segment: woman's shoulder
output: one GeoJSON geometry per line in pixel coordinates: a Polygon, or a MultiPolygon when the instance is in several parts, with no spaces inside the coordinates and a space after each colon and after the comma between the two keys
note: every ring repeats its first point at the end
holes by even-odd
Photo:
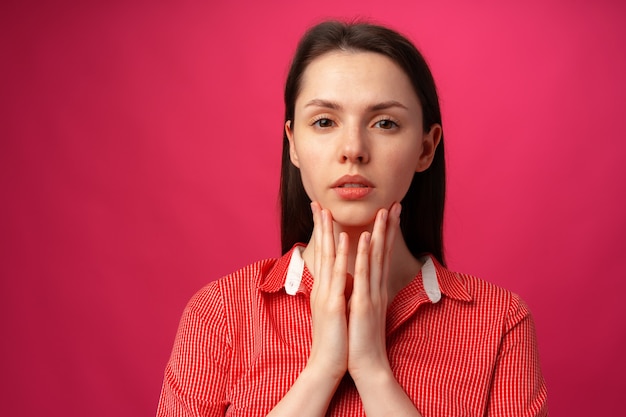
{"type": "Polygon", "coordinates": [[[210,282],[195,293],[188,303],[187,308],[202,312],[213,311],[217,309],[222,310],[231,306],[244,306],[257,297],[260,292],[274,287],[279,288],[284,285],[286,273],[292,251],[277,258],[269,258],[257,261],[210,282]]]}
{"type": "Polygon", "coordinates": [[[232,293],[232,295],[239,293],[244,293],[251,289],[258,288],[268,274],[279,260],[281,258],[269,258],[260,260],[245,266],[227,275],[218,278],[210,282],[203,287],[193,296],[192,301],[202,304],[208,299],[215,298],[217,293],[232,293]]]}
{"type": "Polygon", "coordinates": [[[489,315],[493,315],[503,317],[507,317],[515,321],[530,315],[528,307],[519,294],[475,275],[467,273],[455,272],[443,267],[438,270],[438,277],[442,288],[442,292],[456,295],[456,298],[468,303],[468,305],[481,310],[489,315]]]}

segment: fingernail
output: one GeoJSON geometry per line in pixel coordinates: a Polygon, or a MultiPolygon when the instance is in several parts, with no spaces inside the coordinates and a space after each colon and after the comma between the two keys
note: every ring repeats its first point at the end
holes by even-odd
{"type": "Polygon", "coordinates": [[[400,203],[396,203],[398,204],[395,204],[393,208],[392,208],[394,216],[399,217],[402,209],[402,207],[400,203]]]}
{"type": "Polygon", "coordinates": [[[339,247],[343,249],[344,245],[345,247],[346,236],[343,232],[339,234],[339,247]]]}
{"type": "Polygon", "coordinates": [[[380,217],[383,222],[386,222],[388,217],[388,211],[384,209],[382,209],[381,212],[380,217]]]}
{"type": "Polygon", "coordinates": [[[326,221],[328,216],[326,210],[322,209],[321,213],[322,217],[322,220],[325,221],[326,221]]]}

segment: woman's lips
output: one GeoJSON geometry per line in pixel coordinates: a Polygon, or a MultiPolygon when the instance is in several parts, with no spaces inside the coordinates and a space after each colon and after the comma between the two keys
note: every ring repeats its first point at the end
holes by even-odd
{"type": "Polygon", "coordinates": [[[363,198],[369,194],[373,189],[369,187],[336,187],[334,189],[339,196],[344,199],[351,200],[357,200],[363,198]]]}
{"type": "Polygon", "coordinates": [[[364,177],[357,175],[347,175],[342,177],[334,183],[332,187],[341,198],[349,200],[355,200],[363,198],[373,191],[374,187],[372,183],[364,177]]]}

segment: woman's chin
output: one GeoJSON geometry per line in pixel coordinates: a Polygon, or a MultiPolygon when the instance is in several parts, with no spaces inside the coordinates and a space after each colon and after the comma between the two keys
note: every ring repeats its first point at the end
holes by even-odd
{"type": "Polygon", "coordinates": [[[379,210],[384,207],[378,205],[381,203],[367,202],[358,202],[338,204],[334,201],[325,206],[322,203],[322,206],[330,211],[336,225],[348,232],[351,230],[371,230],[379,210]]]}
{"type": "Polygon", "coordinates": [[[359,215],[355,213],[353,214],[346,214],[344,215],[340,213],[336,215],[333,213],[333,219],[336,225],[340,227],[345,231],[358,230],[371,230],[373,226],[376,216],[376,212],[369,214],[362,213],[364,214],[359,215]]]}

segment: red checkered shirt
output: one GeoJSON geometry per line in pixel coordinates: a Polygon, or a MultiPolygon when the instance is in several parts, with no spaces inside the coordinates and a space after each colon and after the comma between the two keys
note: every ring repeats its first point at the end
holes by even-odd
{"type": "MultiPolygon", "coordinates": [[[[448,271],[431,256],[412,282],[399,292],[388,308],[386,330],[388,355],[394,375],[423,416],[547,416],[546,387],[540,369],[533,321],[526,306],[518,296],[472,276],[448,271]]],[[[260,261],[207,285],[192,298],[184,311],[171,356],[167,365],[157,416],[264,416],[283,398],[307,363],[311,344],[311,316],[309,300],[313,279],[295,248],[280,258],[260,261]]],[[[329,406],[327,416],[364,416],[361,399],[348,374],[340,384],[329,406]]]]}

